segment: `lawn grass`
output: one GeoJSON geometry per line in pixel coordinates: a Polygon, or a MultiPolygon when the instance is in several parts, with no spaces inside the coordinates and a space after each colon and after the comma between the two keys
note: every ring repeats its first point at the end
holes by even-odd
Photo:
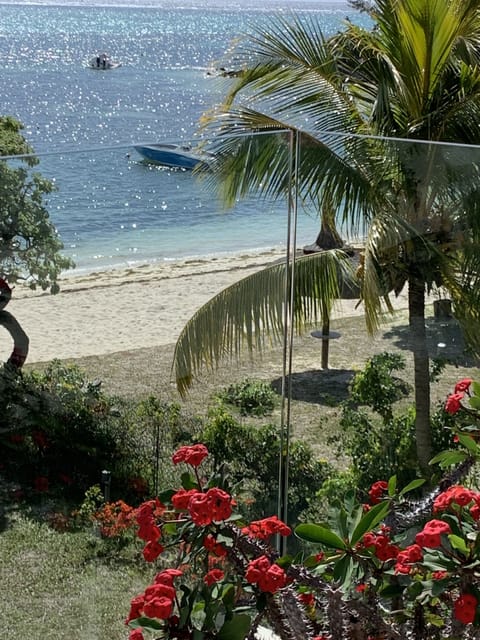
{"type": "Polygon", "coordinates": [[[0,583],[2,587],[2,597],[0,601],[0,623],[4,637],[10,640],[120,640],[129,637],[124,622],[129,610],[130,599],[145,588],[152,574],[152,568],[147,569],[139,557],[138,563],[96,558],[97,541],[92,532],[61,533],[31,518],[17,514],[8,519],[8,525],[0,534],[0,583]]]}

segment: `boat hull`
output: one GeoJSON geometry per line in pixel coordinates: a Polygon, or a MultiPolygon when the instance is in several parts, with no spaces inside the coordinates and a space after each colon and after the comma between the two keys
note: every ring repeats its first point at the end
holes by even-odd
{"type": "Polygon", "coordinates": [[[174,168],[192,169],[201,164],[205,164],[206,161],[199,155],[195,154],[195,152],[187,148],[175,145],[138,145],[134,148],[144,159],[151,163],[174,168]]]}

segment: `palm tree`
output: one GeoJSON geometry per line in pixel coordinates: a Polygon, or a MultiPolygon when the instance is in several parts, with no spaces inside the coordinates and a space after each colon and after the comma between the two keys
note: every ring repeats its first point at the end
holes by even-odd
{"type": "MultiPolygon", "coordinates": [[[[454,300],[457,317],[464,323],[467,336],[475,343],[479,317],[479,162],[455,162],[455,148],[441,143],[480,143],[480,0],[379,0],[369,9],[373,28],[347,24],[344,30],[326,40],[313,20],[278,18],[265,29],[257,28],[234,53],[242,68],[222,105],[207,117],[203,125],[217,159],[209,180],[228,204],[252,191],[268,197],[285,197],[293,183],[288,131],[300,142],[295,159],[294,187],[301,200],[328,204],[336,213],[336,221],[354,235],[362,225],[367,231],[361,274],[362,295],[369,330],[377,329],[383,306],[381,302],[407,285],[410,337],[414,361],[417,452],[420,466],[426,473],[431,449],[430,423],[429,362],[425,329],[425,295],[430,289],[443,286],[454,300]]],[[[212,364],[238,347],[247,326],[247,344],[252,345],[253,329],[277,327],[283,311],[270,287],[271,272],[255,275],[255,298],[248,297],[252,282],[246,280],[212,300],[189,321],[177,344],[175,363],[177,379],[186,384],[202,363],[212,364]],[[229,321],[227,330],[218,325],[205,342],[205,311],[214,318],[218,308],[242,310],[229,321]]],[[[295,310],[299,331],[332,293],[320,268],[313,268],[322,258],[317,253],[307,258],[295,288],[295,310]]]]}

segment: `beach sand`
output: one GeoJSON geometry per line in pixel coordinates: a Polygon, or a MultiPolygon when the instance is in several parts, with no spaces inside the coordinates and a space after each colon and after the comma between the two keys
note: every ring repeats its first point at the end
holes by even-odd
{"type": "MultiPolygon", "coordinates": [[[[30,339],[27,363],[47,362],[57,358],[62,360],[160,346],[174,343],[188,320],[202,305],[227,286],[284,257],[283,252],[271,250],[261,253],[187,260],[93,273],[81,276],[64,276],[61,281],[61,292],[55,295],[39,291],[32,291],[17,285],[7,309],[17,319],[30,339]]],[[[363,314],[363,307],[355,308],[356,302],[342,300],[335,308],[332,316],[363,314]]],[[[0,358],[7,360],[13,345],[10,335],[0,327],[0,358]]],[[[405,299],[396,302],[406,305],[405,299]]]]}

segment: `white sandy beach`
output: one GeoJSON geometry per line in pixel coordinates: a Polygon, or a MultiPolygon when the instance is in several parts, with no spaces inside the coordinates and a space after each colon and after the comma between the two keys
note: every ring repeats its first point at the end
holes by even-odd
{"type": "MultiPolygon", "coordinates": [[[[64,359],[111,353],[174,343],[187,320],[206,302],[224,288],[283,256],[279,250],[261,253],[173,262],[91,274],[78,277],[66,276],[61,280],[61,293],[54,295],[38,291],[32,292],[17,285],[7,309],[18,320],[30,339],[27,363],[44,362],[55,358],[64,359]]],[[[0,327],[0,357],[5,361],[11,353],[13,344],[10,335],[0,327]]],[[[334,314],[352,315],[364,312],[362,308],[355,309],[355,301],[342,301],[335,307],[334,314]]],[[[396,302],[401,306],[407,304],[404,299],[396,302]]]]}

